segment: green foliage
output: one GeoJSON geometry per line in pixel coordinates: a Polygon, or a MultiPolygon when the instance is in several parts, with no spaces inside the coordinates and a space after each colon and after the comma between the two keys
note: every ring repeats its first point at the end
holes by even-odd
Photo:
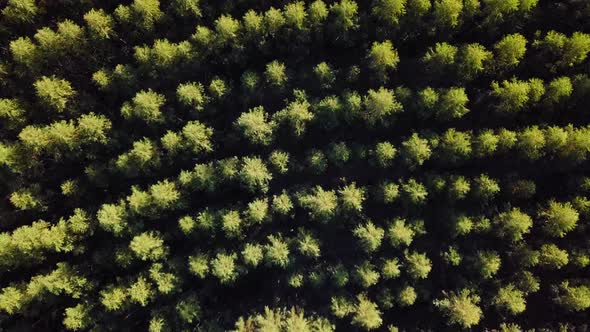
{"type": "Polygon", "coordinates": [[[1,12],[3,17],[7,20],[14,23],[32,23],[35,19],[35,18],[39,13],[39,7],[36,5],[34,0],[9,0],[4,8],[1,12]]]}
{"type": "Polygon", "coordinates": [[[280,174],[284,174],[288,172],[289,170],[289,155],[288,153],[283,151],[275,150],[270,154],[269,158],[269,162],[275,172],[280,174]]]}
{"type": "Polygon", "coordinates": [[[406,4],[407,0],[380,0],[375,3],[372,10],[372,14],[388,24],[393,25],[397,25],[400,19],[406,12],[406,4]]]}
{"type": "Polygon", "coordinates": [[[155,282],[158,292],[165,294],[169,294],[176,290],[179,282],[179,278],[173,274],[163,271],[163,264],[159,263],[154,263],[149,271],[150,279],[155,282]]]}
{"type": "Polygon", "coordinates": [[[470,111],[466,106],[469,100],[464,88],[458,88],[454,87],[447,90],[440,95],[437,112],[436,114],[438,118],[447,120],[452,119],[460,118],[470,111]]]}
{"type": "Polygon", "coordinates": [[[481,252],[477,253],[476,260],[476,264],[481,276],[485,279],[489,279],[496,275],[500,269],[501,265],[501,260],[499,256],[496,252],[488,251],[484,251],[486,252],[481,252]]]}
{"type": "Polygon", "coordinates": [[[571,66],[583,62],[587,57],[588,53],[590,53],[590,35],[584,33],[578,32],[574,32],[570,38],[564,43],[563,48],[562,59],[560,60],[561,64],[571,66]]]}
{"type": "Polygon", "coordinates": [[[222,216],[222,228],[227,238],[234,238],[239,237],[242,233],[242,220],[239,213],[235,210],[231,210],[226,213],[222,216]]]}
{"type": "Polygon", "coordinates": [[[311,25],[315,27],[319,26],[326,19],[328,15],[328,8],[325,3],[321,0],[315,0],[309,5],[308,10],[308,19],[311,25]]]}
{"type": "Polygon", "coordinates": [[[474,195],[480,199],[487,200],[492,198],[500,192],[500,187],[497,181],[489,177],[485,174],[482,174],[474,180],[474,189],[473,191],[474,195]]]}
{"type": "Polygon", "coordinates": [[[213,150],[212,143],[213,129],[209,127],[198,121],[189,121],[182,129],[182,134],[185,140],[186,146],[190,149],[196,154],[205,152],[209,152],[213,150]]]}
{"type": "Polygon", "coordinates": [[[493,155],[497,150],[500,140],[499,135],[494,134],[494,132],[490,130],[484,130],[477,135],[473,140],[473,150],[474,154],[478,157],[488,157],[493,155]]]}
{"type": "Polygon", "coordinates": [[[557,103],[567,98],[572,94],[573,88],[571,81],[568,77],[560,77],[554,79],[548,84],[545,96],[546,100],[553,103],[557,103]]]}
{"type": "Polygon", "coordinates": [[[159,209],[172,209],[180,198],[180,194],[177,190],[174,183],[167,180],[165,180],[150,186],[150,193],[152,200],[153,204],[159,209]]]}
{"type": "Polygon", "coordinates": [[[201,313],[201,308],[197,297],[193,295],[189,295],[183,299],[178,302],[175,309],[178,314],[179,318],[183,321],[187,323],[192,323],[197,320],[198,320],[201,313]]]}
{"type": "Polygon", "coordinates": [[[562,128],[553,126],[545,129],[544,133],[546,142],[546,150],[550,153],[557,153],[563,149],[567,142],[568,138],[568,133],[562,128]]]}
{"type": "Polygon", "coordinates": [[[168,250],[164,243],[163,239],[157,234],[153,232],[145,232],[134,237],[130,243],[129,247],[134,254],[140,259],[146,261],[153,261],[158,260],[165,257],[168,250]]]}
{"type": "Polygon", "coordinates": [[[98,210],[97,214],[97,218],[100,226],[106,230],[111,232],[117,235],[121,234],[127,227],[126,219],[127,215],[125,206],[123,201],[122,203],[116,204],[105,204],[98,210]]]}
{"type": "Polygon", "coordinates": [[[375,303],[370,301],[366,296],[361,294],[356,297],[358,301],[356,305],[354,310],[354,314],[352,318],[352,323],[359,326],[365,330],[373,330],[379,328],[382,324],[381,312],[378,307],[375,303]]]}
{"type": "Polygon", "coordinates": [[[222,181],[231,181],[236,179],[238,174],[239,160],[236,156],[229,158],[218,160],[216,164],[217,170],[222,181]]]}
{"type": "Polygon", "coordinates": [[[361,264],[357,266],[355,270],[355,278],[357,282],[360,286],[364,288],[368,288],[377,284],[380,278],[380,274],[373,264],[366,261],[361,264]]]}
{"type": "Polygon", "coordinates": [[[34,187],[30,188],[24,188],[11,194],[9,199],[11,204],[15,207],[20,210],[27,210],[38,209],[42,208],[44,204],[41,198],[39,197],[38,188],[34,187]]]}
{"type": "Polygon", "coordinates": [[[268,199],[257,199],[249,203],[246,211],[246,215],[250,223],[261,223],[265,221],[267,217],[268,213],[268,199]]]}
{"type": "Polygon", "coordinates": [[[101,291],[100,296],[101,294],[101,302],[107,311],[117,311],[122,309],[126,303],[128,295],[124,287],[113,286],[101,291]]]}
{"type": "Polygon", "coordinates": [[[216,78],[212,79],[208,87],[208,91],[213,97],[217,99],[221,99],[229,93],[229,88],[226,82],[218,77],[214,77],[216,78]]]}
{"type": "Polygon", "coordinates": [[[434,305],[447,317],[449,325],[457,325],[463,328],[469,328],[478,324],[481,319],[483,314],[481,309],[478,305],[481,298],[467,289],[463,289],[456,293],[445,294],[443,298],[434,301],[434,305]]]}
{"type": "Polygon", "coordinates": [[[132,24],[145,31],[149,31],[153,30],[156,24],[164,18],[164,14],[161,10],[159,0],[134,0],[130,6],[119,5],[115,11],[115,15],[120,22],[127,24],[132,24]]]}
{"type": "Polygon", "coordinates": [[[468,159],[472,151],[470,133],[466,132],[457,131],[453,128],[449,128],[442,136],[438,148],[442,159],[451,163],[456,163],[468,159]]]}
{"type": "Polygon", "coordinates": [[[288,80],[288,77],[286,73],[286,68],[285,64],[275,60],[275,61],[271,62],[266,65],[266,69],[264,73],[267,82],[270,86],[280,88],[284,88],[288,80]]]}
{"type": "Polygon", "coordinates": [[[331,87],[335,82],[336,78],[335,72],[329,64],[325,62],[322,62],[315,66],[313,70],[315,75],[320,83],[322,87],[327,89],[331,87]]]}
{"type": "Polygon", "coordinates": [[[49,60],[54,60],[59,57],[68,55],[73,56],[79,56],[81,52],[81,47],[85,47],[84,30],[70,19],[66,19],[57,23],[57,31],[52,30],[48,27],[44,27],[38,30],[34,37],[38,43],[40,49],[43,53],[44,57],[49,60]]]}
{"type": "Polygon", "coordinates": [[[344,32],[358,28],[358,6],[356,2],[352,0],[340,0],[339,2],[331,4],[329,8],[334,21],[335,26],[341,31],[344,32]]]}
{"type": "Polygon", "coordinates": [[[311,233],[303,229],[299,229],[297,239],[297,248],[300,253],[305,256],[316,258],[320,257],[320,243],[318,239],[314,237],[311,233]]]}
{"type": "Polygon", "coordinates": [[[284,13],[286,24],[297,30],[301,30],[304,29],[307,14],[305,10],[305,5],[303,1],[298,1],[285,5],[284,9],[284,13]]]}
{"type": "Polygon", "coordinates": [[[65,80],[52,77],[43,76],[42,78],[34,83],[35,92],[40,102],[45,106],[58,112],[64,112],[68,103],[76,93],[69,82],[65,80]]]}
{"type": "Polygon", "coordinates": [[[260,78],[258,74],[254,72],[250,71],[245,71],[241,78],[242,83],[242,87],[247,91],[251,93],[255,91],[259,84],[260,80],[260,78]]]}
{"type": "Polygon", "coordinates": [[[575,286],[571,286],[569,281],[563,281],[559,286],[559,292],[557,296],[554,300],[555,302],[569,311],[581,311],[585,310],[590,307],[590,287],[583,285],[575,286]]]}
{"type": "Polygon", "coordinates": [[[157,316],[153,316],[150,320],[148,331],[151,332],[161,332],[166,331],[167,326],[166,325],[166,321],[164,318],[157,316]]]}
{"type": "Polygon", "coordinates": [[[450,246],[447,251],[442,254],[444,259],[446,263],[452,266],[459,266],[461,263],[463,259],[456,247],[450,246]]]}
{"type": "Polygon", "coordinates": [[[235,122],[236,127],[241,131],[244,137],[254,144],[269,145],[272,141],[274,123],[268,119],[268,115],[261,106],[250,109],[248,112],[242,113],[235,122]]]}
{"type": "Polygon", "coordinates": [[[182,136],[177,133],[170,131],[168,131],[161,139],[161,143],[163,147],[168,153],[172,155],[176,154],[180,151],[181,151],[183,147],[182,144],[182,136]]]}
{"type": "Polygon", "coordinates": [[[513,68],[517,66],[525,55],[527,42],[526,38],[520,34],[511,34],[505,36],[494,45],[495,59],[496,64],[501,70],[505,70],[513,68]]]}
{"type": "Polygon", "coordinates": [[[174,0],[172,6],[174,10],[179,16],[184,17],[191,17],[189,16],[198,17],[202,16],[200,5],[200,0],[174,0]]]}
{"type": "Polygon", "coordinates": [[[272,207],[273,212],[274,212],[281,215],[287,215],[293,208],[293,204],[291,199],[288,194],[284,191],[279,195],[275,195],[273,196],[272,207]]]}
{"type": "Polygon", "coordinates": [[[514,242],[522,240],[524,235],[528,233],[533,224],[531,217],[524,213],[518,208],[512,208],[511,210],[503,212],[497,215],[495,222],[498,227],[498,235],[502,237],[506,238],[514,242]]]}
{"type": "Polygon", "coordinates": [[[223,253],[219,253],[210,261],[211,267],[211,274],[219,280],[223,284],[229,284],[234,282],[238,275],[236,268],[236,262],[237,256],[235,253],[229,254],[223,253]]]}
{"type": "Polygon", "coordinates": [[[87,305],[81,303],[77,305],[65,309],[63,323],[66,328],[70,330],[82,330],[88,327],[92,324],[93,320],[90,314],[90,311],[87,305]]]}
{"type": "Polygon", "coordinates": [[[107,90],[111,85],[111,79],[112,79],[109,73],[102,69],[100,69],[100,70],[94,73],[92,77],[93,82],[102,90],[107,90]]]}
{"type": "Polygon", "coordinates": [[[424,15],[431,9],[432,5],[431,1],[429,0],[409,0],[407,1],[408,13],[419,17],[424,15]]]}
{"type": "Polygon", "coordinates": [[[272,178],[272,174],[268,170],[264,162],[260,158],[256,157],[245,157],[243,159],[241,168],[238,175],[241,182],[247,189],[254,192],[254,191],[267,192],[269,183],[272,178]]]}
{"type": "Polygon", "coordinates": [[[470,233],[471,232],[473,228],[473,224],[472,220],[468,217],[464,215],[460,215],[454,219],[453,226],[453,233],[458,236],[466,235],[470,233]]]}
{"type": "Polygon", "coordinates": [[[131,301],[145,307],[153,296],[153,291],[151,287],[151,284],[147,282],[145,278],[141,277],[136,280],[133,284],[132,283],[128,291],[129,297],[131,301]]]}
{"type": "Polygon", "coordinates": [[[516,144],[517,140],[516,133],[513,131],[503,128],[499,131],[498,136],[498,150],[503,151],[507,151],[513,148],[516,144]]]}
{"type": "Polygon", "coordinates": [[[396,69],[399,62],[399,56],[397,50],[393,46],[392,42],[387,40],[383,42],[374,42],[368,54],[368,57],[371,68],[373,68],[382,79],[385,80],[385,76],[388,70],[392,70],[396,69]]]}
{"type": "Polygon", "coordinates": [[[11,41],[9,46],[11,55],[13,59],[17,64],[22,65],[29,69],[34,69],[38,64],[37,62],[40,55],[40,52],[37,47],[32,41],[29,37],[21,37],[17,39],[12,41],[11,41]]]}
{"type": "Polygon", "coordinates": [[[430,146],[428,140],[422,138],[416,133],[415,133],[402,143],[402,155],[405,161],[409,166],[413,168],[421,165],[427,160],[431,157],[432,151],[430,146]]]}
{"type": "Polygon", "coordinates": [[[448,191],[449,195],[452,200],[460,200],[465,198],[471,189],[470,181],[461,176],[450,179],[453,180],[448,183],[448,191]]]}
{"type": "Polygon", "coordinates": [[[406,270],[409,276],[414,279],[425,279],[432,270],[432,262],[425,254],[416,252],[412,252],[410,253],[406,253],[405,258],[405,262],[406,270]]]}
{"type": "Polygon", "coordinates": [[[355,183],[348,184],[338,191],[340,198],[341,203],[340,205],[344,210],[353,212],[351,211],[361,212],[363,207],[363,203],[366,198],[365,193],[365,189],[357,187],[355,183]]]}
{"type": "Polygon", "coordinates": [[[247,36],[250,38],[255,38],[263,33],[264,26],[263,25],[263,15],[262,15],[251,9],[245,13],[242,20],[243,22],[243,27],[247,36]]]}
{"type": "Polygon", "coordinates": [[[385,233],[383,229],[374,225],[371,221],[369,221],[363,225],[359,225],[354,229],[353,234],[358,238],[361,245],[364,250],[370,253],[376,251],[380,246],[385,233]]]}
{"type": "Polygon", "coordinates": [[[336,211],[338,204],[336,193],[331,190],[325,190],[321,187],[317,185],[310,193],[302,195],[298,199],[300,206],[307,210],[312,218],[321,221],[327,221],[333,217],[336,211]]]}
{"type": "Polygon", "coordinates": [[[196,31],[195,32],[191,37],[197,44],[203,47],[210,48],[212,47],[214,35],[213,31],[207,27],[200,25],[196,27],[196,31]]]}
{"type": "Polygon", "coordinates": [[[125,102],[121,109],[122,116],[127,119],[138,118],[148,123],[159,122],[163,121],[163,116],[161,110],[161,108],[164,104],[166,100],[164,96],[157,93],[151,90],[142,90],[137,93],[131,102],[125,102]]]}
{"type": "Polygon", "coordinates": [[[373,125],[377,123],[386,122],[389,116],[395,113],[402,111],[402,105],[397,101],[393,91],[381,87],[378,91],[373,90],[369,90],[367,95],[364,99],[364,103],[366,110],[365,117],[367,122],[371,125],[373,125]]]}
{"type": "Polygon", "coordinates": [[[115,167],[129,176],[134,175],[141,171],[145,172],[151,169],[158,168],[160,164],[159,159],[159,153],[155,144],[148,139],[144,138],[144,139],[134,142],[132,149],[118,157],[115,163],[115,167]]]}
{"type": "Polygon", "coordinates": [[[98,10],[92,9],[84,15],[84,19],[91,33],[95,38],[100,39],[109,39],[114,33],[114,21],[112,17],[103,10],[101,9],[98,10]]]}
{"type": "Polygon", "coordinates": [[[439,100],[439,93],[435,90],[430,87],[426,88],[418,92],[418,114],[424,117],[428,117],[435,113],[435,107],[439,100]]]}
{"type": "Polygon", "coordinates": [[[245,318],[241,317],[236,321],[233,332],[246,332],[250,331],[254,332],[273,331],[295,331],[308,332],[312,331],[323,332],[333,332],[335,328],[327,319],[317,316],[305,316],[303,311],[297,308],[285,309],[274,309],[272,310],[268,307],[264,307],[264,313],[256,313],[245,318]]]}
{"type": "Polygon", "coordinates": [[[284,268],[289,264],[290,260],[289,256],[290,252],[288,244],[280,236],[270,235],[267,237],[268,243],[265,247],[265,259],[269,265],[284,268]]]}
{"type": "Polygon", "coordinates": [[[308,274],[307,278],[309,281],[311,286],[317,289],[323,286],[325,286],[324,285],[326,281],[327,275],[324,271],[314,270],[308,274]]]}
{"type": "Polygon", "coordinates": [[[529,100],[529,94],[530,88],[528,82],[518,81],[514,79],[510,81],[503,81],[501,86],[496,82],[492,82],[493,95],[499,99],[497,109],[503,112],[517,112],[523,110],[529,100]]]}
{"type": "Polygon", "coordinates": [[[384,279],[393,279],[397,278],[401,274],[400,265],[399,261],[395,258],[391,259],[388,259],[384,261],[381,271],[381,275],[382,275],[384,279]]]}
{"type": "Polygon", "coordinates": [[[470,80],[475,78],[485,72],[488,68],[493,58],[493,54],[480,44],[474,43],[465,45],[459,50],[458,59],[458,63],[457,63],[460,75],[464,80],[470,80]]]}
{"type": "Polygon", "coordinates": [[[301,274],[294,274],[290,276],[288,282],[291,287],[295,288],[299,288],[303,286],[303,275],[301,274]]]}
{"type": "Polygon", "coordinates": [[[214,21],[216,36],[220,42],[224,44],[232,41],[237,38],[240,27],[240,22],[232,17],[228,15],[221,15],[214,21]]]}
{"type": "Polygon", "coordinates": [[[514,0],[506,1],[488,0],[484,0],[486,7],[485,6],[486,21],[488,24],[499,23],[509,18],[518,12],[526,13],[532,10],[537,4],[539,0],[514,0]]]}
{"type": "Polygon", "coordinates": [[[554,244],[543,244],[540,248],[539,264],[543,267],[550,269],[560,269],[564,266],[568,264],[569,260],[569,256],[566,250],[561,249],[554,244]]]}
{"type": "Polygon", "coordinates": [[[430,69],[439,73],[441,73],[451,66],[455,64],[456,57],[458,52],[458,48],[452,45],[445,42],[437,43],[427,51],[422,60],[428,67],[430,69]]]}
{"type": "Polygon", "coordinates": [[[494,298],[493,303],[498,309],[506,311],[513,315],[519,314],[525,311],[526,307],[526,301],[524,297],[524,293],[516,288],[513,284],[508,284],[508,285],[499,289],[497,294],[494,298]]]}
{"type": "Polygon", "coordinates": [[[273,115],[273,120],[279,123],[287,123],[289,127],[291,127],[293,134],[297,137],[302,136],[306,129],[307,124],[314,119],[314,114],[310,110],[310,105],[305,98],[297,98],[297,100],[291,102],[283,109],[273,115]]]}
{"type": "Polygon", "coordinates": [[[343,297],[332,297],[331,300],[331,309],[333,314],[338,318],[342,318],[350,314],[355,311],[354,303],[350,299],[343,297]]]}
{"type": "Polygon", "coordinates": [[[527,159],[534,160],[541,158],[544,153],[545,142],[546,143],[544,135],[541,129],[536,126],[532,126],[525,129],[519,133],[517,147],[520,151],[527,159]]]}
{"type": "Polygon", "coordinates": [[[190,256],[188,260],[188,264],[189,272],[194,275],[200,278],[205,278],[209,272],[210,269],[209,264],[209,258],[205,255],[199,254],[194,256],[190,256]]]}
{"type": "Polygon", "coordinates": [[[435,22],[439,28],[455,28],[461,23],[460,20],[461,13],[463,9],[463,2],[459,0],[434,0],[434,12],[435,22]]]}
{"type": "Polygon", "coordinates": [[[286,20],[281,10],[272,7],[267,11],[265,13],[264,21],[267,31],[272,35],[277,34],[286,23],[286,20]]]}
{"type": "Polygon", "coordinates": [[[400,306],[404,307],[413,305],[415,302],[417,298],[417,296],[416,292],[414,288],[410,286],[404,286],[400,291],[398,295],[398,299],[397,300],[400,306]]]}
{"type": "Polygon", "coordinates": [[[387,230],[387,234],[389,239],[392,246],[396,247],[405,246],[409,246],[414,238],[415,234],[414,230],[407,225],[406,224],[405,220],[401,219],[394,219],[387,230]]]}
{"type": "Polygon", "coordinates": [[[391,143],[387,142],[381,142],[376,145],[375,150],[375,155],[377,163],[380,167],[385,168],[392,166],[393,160],[396,156],[397,150],[391,143]]]}
{"type": "Polygon", "coordinates": [[[412,178],[402,184],[401,188],[405,199],[409,203],[415,205],[419,205],[424,204],[428,196],[428,193],[425,186],[421,183],[412,178]]]}
{"type": "Polygon", "coordinates": [[[381,199],[384,203],[391,203],[395,201],[398,197],[399,195],[399,185],[390,182],[386,182],[381,185],[380,189],[381,199]]]}
{"type": "Polygon", "coordinates": [[[579,218],[578,212],[573,208],[571,203],[567,202],[565,203],[561,203],[554,201],[550,201],[546,209],[542,210],[540,214],[544,221],[543,229],[548,234],[555,237],[563,237],[575,228],[579,218]]]}
{"type": "Polygon", "coordinates": [[[263,258],[263,248],[261,245],[255,244],[247,243],[244,247],[243,251],[241,252],[245,264],[255,267],[259,265],[263,258]]]}
{"type": "Polygon", "coordinates": [[[93,113],[88,113],[90,114],[85,114],[78,118],[78,124],[77,129],[79,137],[82,141],[87,142],[95,142],[103,144],[107,144],[109,139],[107,135],[112,127],[111,121],[103,115],[97,115],[93,113]]]}
{"type": "Polygon", "coordinates": [[[590,150],[590,128],[586,120],[586,101],[590,98],[588,17],[590,5],[583,1],[494,0],[322,0],[277,2],[176,0],[131,0],[123,2],[5,0],[0,9],[4,56],[0,60],[0,180],[2,187],[0,247],[0,330],[54,330],[243,331],[287,331],[310,332],[384,330],[583,331],[590,306],[588,220],[590,213],[590,177],[586,176],[590,150]],[[320,316],[329,312],[337,325],[320,316]],[[423,313],[432,317],[414,322],[423,313]]]}
{"type": "Polygon", "coordinates": [[[562,67],[571,67],[584,61],[590,51],[590,35],[580,32],[574,32],[569,38],[562,33],[551,30],[550,29],[542,40],[535,40],[534,45],[535,46],[553,55],[557,60],[556,65],[562,67]]]}
{"type": "Polygon", "coordinates": [[[208,99],[205,94],[203,84],[190,82],[178,85],[176,92],[177,97],[180,102],[185,105],[190,106],[197,111],[201,111],[207,103],[208,99]]]}
{"type": "Polygon", "coordinates": [[[71,180],[68,180],[64,182],[60,186],[62,194],[66,196],[72,196],[78,193],[79,190],[78,185],[75,181],[71,180]]]}

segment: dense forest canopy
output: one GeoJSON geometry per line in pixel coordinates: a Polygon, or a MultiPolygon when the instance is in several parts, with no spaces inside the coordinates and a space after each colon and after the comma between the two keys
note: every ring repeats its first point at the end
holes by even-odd
{"type": "Polygon", "coordinates": [[[5,0],[0,5],[0,331],[314,331],[590,331],[590,121],[590,3],[586,0],[123,0],[5,0]]]}

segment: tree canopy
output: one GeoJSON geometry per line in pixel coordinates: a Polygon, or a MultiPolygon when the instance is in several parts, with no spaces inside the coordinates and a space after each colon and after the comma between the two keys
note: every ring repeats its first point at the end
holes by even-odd
{"type": "Polygon", "coordinates": [[[590,120],[590,4],[583,0],[337,0],[230,1],[178,0],[74,1],[0,0],[0,331],[237,331],[241,332],[422,331],[587,331],[590,320],[590,120]]]}

